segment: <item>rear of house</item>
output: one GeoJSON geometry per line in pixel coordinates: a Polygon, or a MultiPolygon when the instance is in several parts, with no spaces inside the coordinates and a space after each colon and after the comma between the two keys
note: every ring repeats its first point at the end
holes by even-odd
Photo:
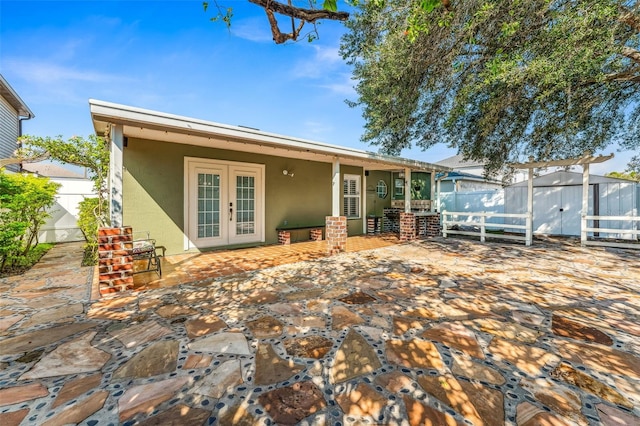
{"type": "Polygon", "coordinates": [[[148,231],[171,254],[214,248],[246,246],[277,243],[279,230],[292,230],[294,239],[308,239],[308,227],[324,227],[328,217],[345,217],[348,236],[366,233],[367,216],[380,217],[395,198],[409,206],[412,198],[431,199],[435,173],[449,169],[438,165],[263,132],[255,129],[226,125],[101,101],[90,100],[91,112],[96,132],[111,142],[111,214],[115,226],[128,225],[135,231],[148,231]]]}

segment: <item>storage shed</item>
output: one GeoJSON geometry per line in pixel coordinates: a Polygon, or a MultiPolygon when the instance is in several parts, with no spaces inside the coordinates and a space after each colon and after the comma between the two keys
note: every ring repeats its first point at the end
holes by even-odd
{"type": "MultiPolygon", "coordinates": [[[[583,177],[581,173],[559,171],[533,178],[533,234],[580,236],[583,177]]],[[[589,174],[589,186],[588,215],[605,216],[637,216],[640,211],[639,184],[632,181],[589,174]]],[[[521,182],[505,188],[505,213],[527,213],[527,182],[521,182]]],[[[606,228],[615,229],[636,229],[636,222],[619,220],[606,222],[606,228]]],[[[600,237],[628,239],[637,237],[627,234],[614,234],[600,235],[600,237]]]]}

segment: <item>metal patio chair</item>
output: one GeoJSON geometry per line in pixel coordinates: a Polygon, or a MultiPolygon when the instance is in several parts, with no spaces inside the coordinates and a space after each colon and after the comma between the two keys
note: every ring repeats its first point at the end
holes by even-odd
{"type": "Polygon", "coordinates": [[[134,270],[134,274],[149,272],[156,272],[160,278],[162,273],[160,258],[157,252],[160,248],[164,256],[164,246],[156,246],[156,240],[150,237],[149,232],[145,231],[133,232],[133,245],[131,252],[134,261],[146,261],[146,268],[142,269],[134,270]]]}

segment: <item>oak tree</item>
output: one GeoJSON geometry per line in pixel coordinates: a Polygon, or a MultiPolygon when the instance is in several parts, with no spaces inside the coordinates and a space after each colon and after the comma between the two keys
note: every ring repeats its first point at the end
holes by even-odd
{"type": "Polygon", "coordinates": [[[346,24],[349,30],[342,40],[340,53],[353,66],[358,98],[350,104],[362,107],[366,124],[362,140],[379,146],[386,153],[399,154],[402,149],[415,145],[426,148],[441,142],[456,148],[467,158],[488,161],[489,171],[496,171],[508,163],[531,156],[540,161],[580,155],[585,151],[595,151],[615,142],[628,149],[640,148],[640,0],[380,0],[361,2],[346,24]]]}

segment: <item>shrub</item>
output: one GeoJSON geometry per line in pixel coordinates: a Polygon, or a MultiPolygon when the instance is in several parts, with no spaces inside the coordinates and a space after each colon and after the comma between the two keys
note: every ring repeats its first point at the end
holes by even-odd
{"type": "Polygon", "coordinates": [[[26,135],[19,138],[22,145],[17,154],[23,159],[47,157],[65,163],[72,164],[86,168],[93,183],[97,198],[83,200],[79,207],[80,212],[78,222],[86,240],[85,251],[83,262],[85,266],[97,263],[97,231],[99,226],[108,226],[110,222],[108,206],[108,193],[107,178],[109,171],[109,163],[110,155],[109,144],[102,138],[91,134],[87,139],[75,136],[65,141],[59,136],[54,138],[48,137],[39,137],[26,135]]]}
{"type": "Polygon", "coordinates": [[[38,231],[49,216],[47,209],[53,205],[59,185],[46,178],[38,177],[31,175],[7,174],[0,169],[0,271],[18,266],[28,266],[31,250],[38,245],[38,231]]]}
{"type": "Polygon", "coordinates": [[[86,240],[83,263],[83,266],[96,265],[98,258],[98,229],[100,225],[100,212],[105,210],[104,206],[100,207],[100,203],[105,201],[98,198],[87,198],[79,203],[79,209],[78,224],[86,240]]]}

